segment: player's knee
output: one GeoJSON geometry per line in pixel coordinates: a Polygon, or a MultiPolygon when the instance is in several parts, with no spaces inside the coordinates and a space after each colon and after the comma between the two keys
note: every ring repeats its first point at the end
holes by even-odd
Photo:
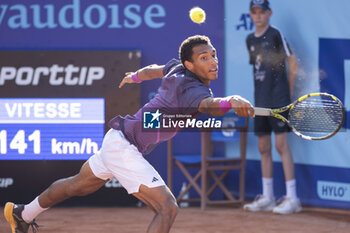
{"type": "Polygon", "coordinates": [[[276,145],[275,148],[279,155],[282,155],[283,153],[282,154],[283,150],[281,145],[276,145]]]}
{"type": "Polygon", "coordinates": [[[170,207],[171,211],[171,212],[174,217],[178,214],[179,208],[175,200],[174,202],[172,202],[170,207]]]}
{"type": "Polygon", "coordinates": [[[265,154],[270,154],[271,148],[271,146],[267,144],[259,143],[258,146],[259,151],[262,156],[267,155],[265,154]]]}
{"type": "Polygon", "coordinates": [[[275,146],[276,150],[280,155],[284,154],[284,153],[288,148],[288,146],[286,142],[276,142],[275,146]]]}
{"type": "Polygon", "coordinates": [[[170,219],[174,219],[176,216],[178,212],[179,208],[175,200],[171,199],[168,199],[168,200],[161,204],[161,205],[158,212],[159,214],[164,215],[162,216],[170,219]]]}

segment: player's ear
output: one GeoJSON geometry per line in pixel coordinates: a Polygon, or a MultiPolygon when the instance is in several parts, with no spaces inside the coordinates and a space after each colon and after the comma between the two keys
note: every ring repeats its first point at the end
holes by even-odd
{"type": "Polygon", "coordinates": [[[186,60],[184,63],[185,67],[192,72],[193,68],[193,63],[189,61],[186,60]]]}
{"type": "Polygon", "coordinates": [[[268,12],[269,16],[270,17],[271,17],[273,12],[272,11],[271,9],[267,11],[270,11],[268,12]]]}

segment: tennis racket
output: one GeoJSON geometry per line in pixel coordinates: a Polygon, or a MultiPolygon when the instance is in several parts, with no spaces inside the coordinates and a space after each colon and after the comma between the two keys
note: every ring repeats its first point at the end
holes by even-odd
{"type": "Polygon", "coordinates": [[[342,102],[336,97],[327,93],[310,93],[312,94],[305,95],[301,97],[294,102],[282,108],[274,109],[255,107],[255,116],[272,116],[279,119],[288,124],[294,133],[304,139],[311,140],[321,140],[330,138],[340,130],[344,121],[344,108],[342,102]],[[288,117],[287,119],[279,114],[288,111],[289,109],[288,117]]]}

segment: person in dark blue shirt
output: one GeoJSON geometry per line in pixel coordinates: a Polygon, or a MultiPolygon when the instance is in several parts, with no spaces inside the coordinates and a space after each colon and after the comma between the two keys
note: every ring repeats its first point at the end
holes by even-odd
{"type": "MultiPolygon", "coordinates": [[[[256,107],[275,108],[283,107],[291,102],[291,96],[298,68],[298,63],[289,46],[282,34],[278,29],[268,24],[272,13],[268,0],[252,0],[250,4],[250,16],[256,27],[255,32],[248,35],[246,42],[249,53],[249,63],[253,65],[254,81],[254,98],[256,107]],[[286,60],[290,68],[287,79],[286,60]]],[[[258,148],[261,155],[262,181],[263,193],[256,198],[252,203],[244,205],[244,209],[252,211],[273,211],[274,213],[287,214],[301,211],[301,205],[296,193],[296,184],[294,172],[294,163],[287,139],[287,134],[289,130],[288,126],[280,120],[272,117],[256,116],[254,122],[254,131],[258,138],[258,148]],[[276,205],[273,188],[273,167],[271,151],[271,133],[275,132],[275,145],[276,149],[281,156],[286,183],[286,195],[278,206],[276,205]]]]}

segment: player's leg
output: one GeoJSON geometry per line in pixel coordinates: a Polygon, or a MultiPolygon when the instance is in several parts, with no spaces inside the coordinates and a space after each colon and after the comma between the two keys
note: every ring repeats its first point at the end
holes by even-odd
{"type": "Polygon", "coordinates": [[[281,121],[276,121],[275,127],[274,132],[275,130],[275,146],[277,151],[281,157],[285,179],[286,185],[286,195],[278,206],[274,208],[273,213],[287,214],[301,211],[301,207],[299,199],[297,197],[296,188],[296,184],[294,168],[294,163],[291,151],[288,144],[288,137],[287,139],[289,129],[287,125],[282,123],[281,121]]]}
{"type": "Polygon", "coordinates": [[[39,203],[41,207],[46,208],[50,207],[71,197],[76,196],[84,196],[94,192],[103,186],[106,182],[106,180],[101,179],[95,176],[91,169],[88,161],[85,162],[80,171],[77,175],[67,178],[59,180],[55,182],[47,189],[43,193],[39,195],[39,203]]]}
{"type": "Polygon", "coordinates": [[[261,159],[262,181],[262,185],[263,193],[262,191],[263,196],[267,197],[271,200],[274,200],[273,178],[273,166],[271,150],[271,135],[269,134],[264,134],[266,135],[262,135],[258,136],[258,148],[261,155],[261,159]]]}
{"type": "MultiPolygon", "coordinates": [[[[280,120],[275,118],[270,118],[269,120],[272,128],[275,133],[275,147],[277,151],[281,157],[283,167],[285,178],[286,181],[293,180],[295,179],[294,170],[294,164],[292,155],[288,144],[288,140],[287,136],[290,129],[287,124],[280,120]]],[[[286,112],[281,114],[283,115],[283,116],[287,118],[288,116],[286,112]]]]}
{"type": "Polygon", "coordinates": [[[148,228],[147,233],[164,233],[169,231],[174,221],[178,211],[178,207],[175,199],[173,195],[167,186],[162,186],[158,187],[150,188],[144,185],[141,185],[138,193],[133,193],[133,195],[141,200],[149,206],[155,213],[155,215],[148,228]]]}
{"type": "Polygon", "coordinates": [[[101,158],[106,167],[128,192],[130,194],[132,194],[149,206],[155,213],[155,217],[154,218],[149,226],[148,232],[168,232],[175,218],[178,208],[174,197],[159,174],[137,149],[134,145],[130,144],[121,131],[116,130],[112,130],[105,135],[109,137],[101,151],[101,158]]]}
{"type": "Polygon", "coordinates": [[[258,149],[260,153],[261,157],[262,182],[262,195],[258,195],[252,203],[244,205],[244,210],[255,211],[271,211],[275,206],[275,201],[273,189],[273,168],[271,150],[271,131],[272,129],[269,124],[267,117],[256,117],[254,121],[254,129],[255,133],[258,137],[258,149]]]}
{"type": "Polygon", "coordinates": [[[294,168],[294,163],[293,159],[292,154],[289,147],[287,137],[287,133],[276,133],[275,138],[275,146],[277,151],[281,157],[284,172],[285,178],[286,181],[293,180],[295,179],[294,168]]]}
{"type": "Polygon", "coordinates": [[[264,134],[266,135],[262,135],[258,136],[258,149],[261,156],[261,163],[262,177],[265,178],[272,178],[273,176],[273,166],[272,162],[271,145],[271,135],[269,134],[264,134]]]}
{"type": "Polygon", "coordinates": [[[138,195],[138,193],[134,193],[133,195],[145,204],[155,213],[157,213],[157,211],[151,203],[152,202],[149,202],[145,197],[144,199],[143,195],[138,195]]]}
{"type": "Polygon", "coordinates": [[[6,203],[4,210],[5,216],[7,220],[11,226],[12,232],[27,232],[30,225],[36,225],[34,220],[40,213],[44,211],[48,208],[62,201],[74,196],[83,196],[91,193],[95,191],[101,187],[106,181],[96,177],[92,172],[88,162],[85,162],[82,167],[79,173],[75,176],[59,180],[50,185],[48,188],[30,203],[26,205],[16,205],[10,202],[6,203]]]}
{"type": "Polygon", "coordinates": [[[265,202],[262,203],[265,203],[263,210],[269,211],[272,210],[275,206],[274,186],[273,185],[273,165],[271,149],[271,134],[266,134],[258,136],[258,146],[259,152],[261,156],[261,160],[262,182],[262,195],[264,198],[265,202]]]}

